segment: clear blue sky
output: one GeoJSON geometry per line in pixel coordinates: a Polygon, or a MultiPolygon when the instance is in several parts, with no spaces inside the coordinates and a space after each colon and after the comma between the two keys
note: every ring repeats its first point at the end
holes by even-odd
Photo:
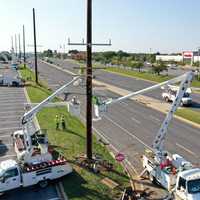
{"type": "MultiPolygon", "coordinates": [[[[94,50],[123,50],[131,52],[149,52],[151,47],[152,52],[160,51],[161,52],[178,52],[184,50],[193,50],[200,46],[200,0],[93,0],[93,42],[104,42],[111,38],[113,45],[110,47],[95,47],[94,50]]],[[[11,44],[10,37],[16,33],[22,33],[22,25],[24,24],[26,28],[26,32],[27,44],[33,44],[32,11],[33,6],[36,10],[37,32],[38,44],[44,45],[40,50],[50,48],[60,50],[60,44],[67,44],[67,37],[70,37],[72,41],[80,41],[86,34],[86,0],[2,0],[0,8],[0,20],[1,28],[0,35],[1,41],[0,50],[10,49],[11,44]]],[[[66,45],[66,50],[74,48],[66,45]]],[[[74,47],[81,50],[83,47],[74,47]]]]}

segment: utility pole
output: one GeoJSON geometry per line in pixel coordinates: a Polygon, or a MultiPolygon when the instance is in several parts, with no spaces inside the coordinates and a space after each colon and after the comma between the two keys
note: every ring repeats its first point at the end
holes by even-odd
{"type": "Polygon", "coordinates": [[[18,38],[19,46],[19,58],[21,64],[21,47],[20,34],[18,34],[18,38]]]}
{"type": "Polygon", "coordinates": [[[15,53],[17,59],[17,37],[15,33],[15,53]]]}
{"type": "Polygon", "coordinates": [[[36,36],[36,32],[35,17],[35,10],[33,7],[33,24],[34,38],[34,50],[35,64],[35,81],[37,85],[38,83],[38,76],[37,61],[37,47],[36,36]]]}
{"type": "Polygon", "coordinates": [[[87,41],[88,42],[84,43],[84,39],[82,43],[71,43],[69,38],[68,40],[68,45],[85,45],[87,49],[86,72],[86,92],[87,96],[86,103],[86,124],[87,134],[86,132],[87,138],[87,142],[86,153],[87,159],[92,159],[92,45],[103,46],[109,46],[111,45],[111,41],[110,39],[108,44],[92,43],[92,0],[87,0],[87,41]]]}
{"type": "Polygon", "coordinates": [[[25,45],[25,28],[23,24],[23,57],[24,65],[24,69],[26,66],[26,58],[25,45]]]}
{"type": "Polygon", "coordinates": [[[86,108],[87,112],[87,116],[86,118],[87,122],[86,126],[87,130],[87,157],[88,159],[92,159],[92,0],[87,0],[87,62],[87,70],[86,85],[87,103],[86,108]]]}

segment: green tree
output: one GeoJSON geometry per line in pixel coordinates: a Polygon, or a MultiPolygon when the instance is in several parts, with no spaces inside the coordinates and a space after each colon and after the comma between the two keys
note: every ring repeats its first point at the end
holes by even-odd
{"type": "Polygon", "coordinates": [[[46,57],[53,57],[53,51],[50,49],[43,51],[43,56],[46,57]]]}
{"type": "Polygon", "coordinates": [[[159,75],[161,74],[159,73],[165,70],[168,70],[168,68],[166,64],[162,61],[158,61],[157,63],[152,65],[152,70],[159,75]]]}

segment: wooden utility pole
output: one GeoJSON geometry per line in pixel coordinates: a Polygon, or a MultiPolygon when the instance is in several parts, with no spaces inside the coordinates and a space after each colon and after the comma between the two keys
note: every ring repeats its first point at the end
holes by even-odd
{"type": "Polygon", "coordinates": [[[87,0],[87,33],[86,38],[87,36],[87,41],[85,44],[84,39],[82,43],[71,43],[69,38],[68,40],[68,45],[85,45],[87,49],[87,53],[86,76],[86,95],[87,93],[86,102],[86,126],[87,130],[86,135],[87,135],[86,148],[86,155],[88,159],[92,159],[92,47],[93,45],[100,46],[110,46],[111,44],[111,40],[109,40],[109,43],[102,44],[100,43],[92,43],[92,0],[87,0]]]}
{"type": "Polygon", "coordinates": [[[25,28],[23,24],[23,57],[24,65],[24,69],[26,66],[26,57],[25,44],[25,28]]]}
{"type": "Polygon", "coordinates": [[[38,83],[38,76],[37,61],[37,47],[36,36],[36,32],[35,17],[35,10],[33,7],[33,23],[34,37],[34,50],[35,64],[35,81],[37,85],[38,83]]]}

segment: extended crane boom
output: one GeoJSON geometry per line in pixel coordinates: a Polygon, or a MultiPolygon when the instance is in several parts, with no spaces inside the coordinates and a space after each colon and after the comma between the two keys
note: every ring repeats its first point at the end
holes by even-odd
{"type": "Polygon", "coordinates": [[[64,89],[73,83],[81,77],[79,76],[75,77],[71,80],[71,81],[64,85],[60,88],[57,90],[47,98],[37,105],[30,110],[31,111],[26,112],[22,118],[22,125],[24,125],[32,119],[34,115],[38,112],[44,107],[56,96],[62,93],[64,89]]]}
{"type": "MultiPolygon", "coordinates": [[[[158,154],[158,152],[162,152],[164,139],[166,135],[167,131],[167,129],[172,118],[180,103],[183,96],[190,84],[193,78],[193,72],[188,72],[180,76],[170,80],[157,84],[141,90],[134,92],[122,97],[112,100],[112,99],[105,102],[99,105],[100,106],[94,105],[97,107],[101,107],[101,105],[105,107],[111,104],[117,103],[134,96],[140,95],[146,92],[151,91],[160,87],[181,82],[179,89],[176,95],[176,98],[171,107],[171,108],[163,122],[157,134],[156,138],[153,143],[153,148],[158,154]]],[[[99,108],[99,110],[95,109],[97,110],[97,115],[98,115],[100,110],[106,110],[105,108],[103,109],[99,108]]],[[[98,116],[97,116],[97,117],[101,118],[98,116]]]]}

